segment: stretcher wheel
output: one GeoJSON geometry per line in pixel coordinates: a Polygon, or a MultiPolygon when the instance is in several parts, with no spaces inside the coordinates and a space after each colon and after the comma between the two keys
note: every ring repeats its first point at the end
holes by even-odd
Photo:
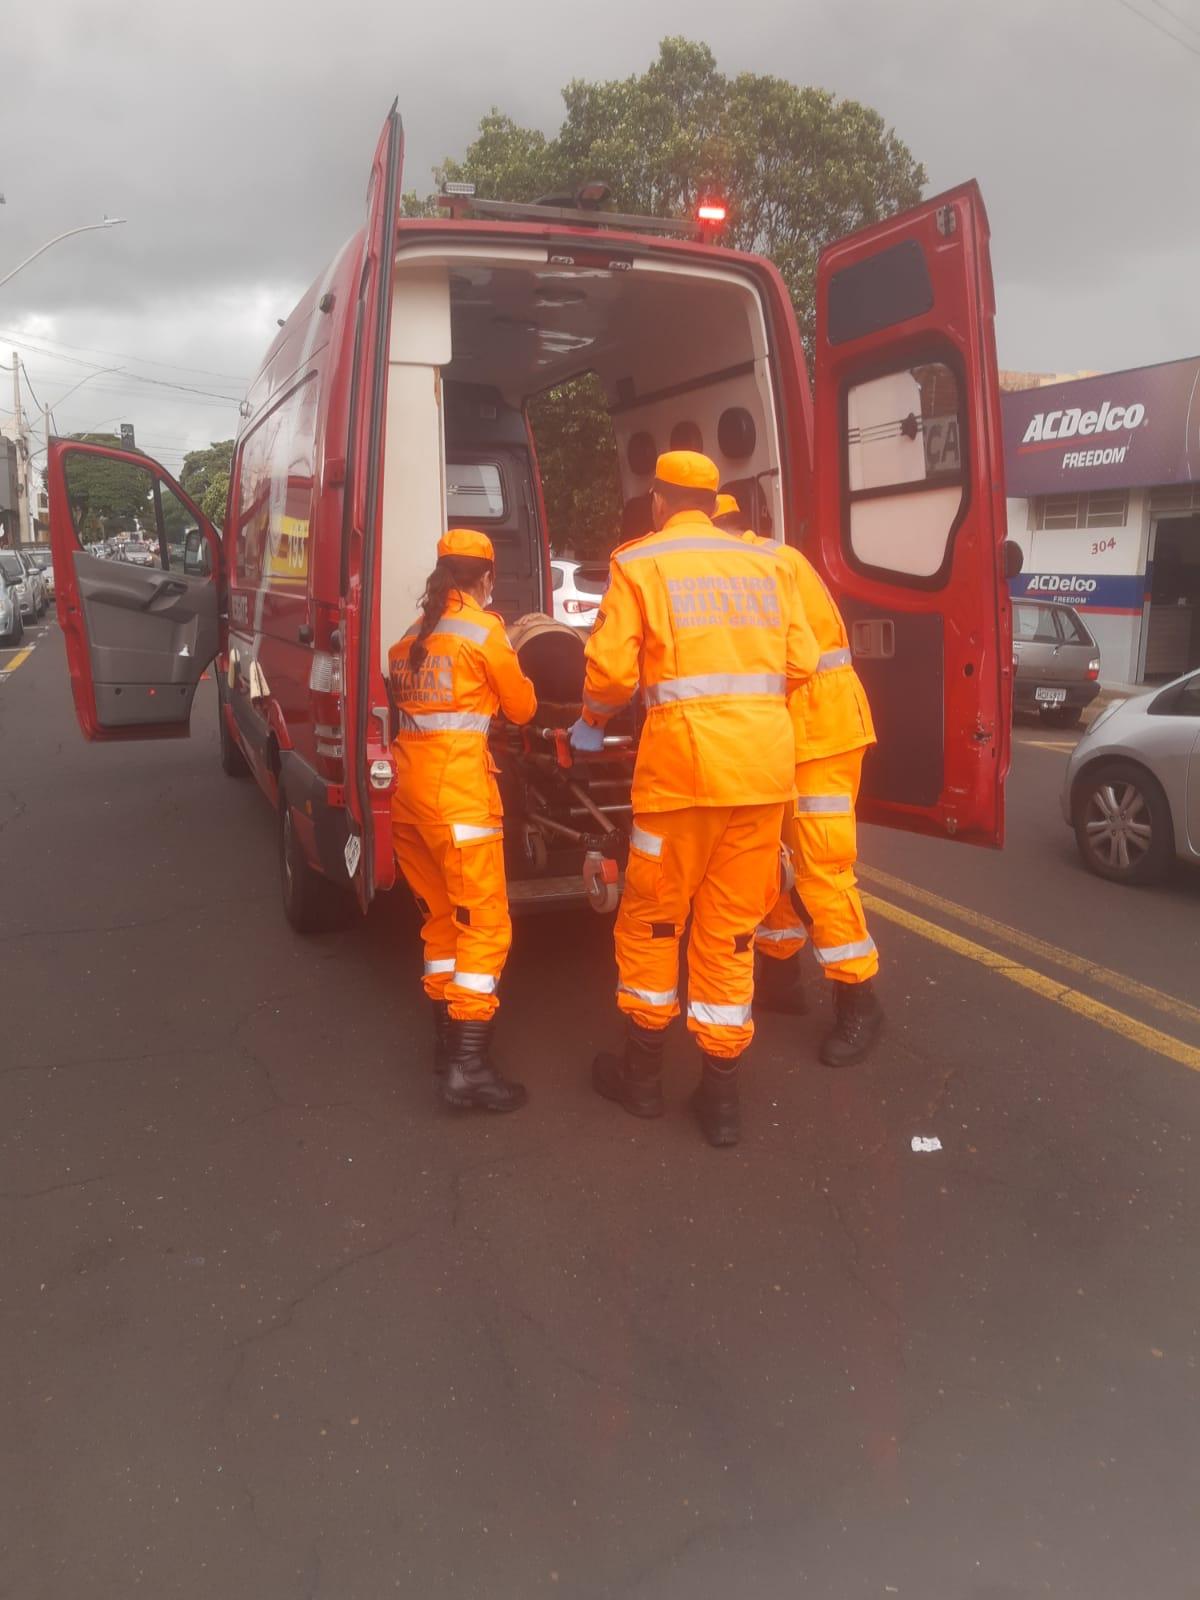
{"type": "Polygon", "coordinates": [[[583,874],[589,906],[599,914],[610,914],[616,911],[619,901],[619,873],[616,861],[603,856],[597,851],[589,851],[584,857],[583,874]]]}
{"type": "Polygon", "coordinates": [[[795,886],[796,876],[793,856],[789,847],[781,841],[780,854],[781,893],[789,895],[795,886]]]}
{"type": "Polygon", "coordinates": [[[523,839],[523,846],[526,859],[539,875],[545,871],[548,861],[548,851],[544,835],[538,828],[527,825],[524,830],[523,839]]]}

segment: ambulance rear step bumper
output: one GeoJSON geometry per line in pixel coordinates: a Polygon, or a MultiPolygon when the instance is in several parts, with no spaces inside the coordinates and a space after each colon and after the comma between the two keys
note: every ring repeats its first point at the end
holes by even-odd
{"type": "Polygon", "coordinates": [[[509,880],[508,891],[510,906],[514,913],[525,914],[535,912],[587,906],[587,896],[581,875],[577,873],[565,876],[509,880]]]}

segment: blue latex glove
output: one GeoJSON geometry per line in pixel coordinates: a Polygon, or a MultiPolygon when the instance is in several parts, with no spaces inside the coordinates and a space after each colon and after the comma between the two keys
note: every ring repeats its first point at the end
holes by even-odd
{"type": "Polygon", "coordinates": [[[570,728],[569,740],[572,750],[583,753],[596,753],[602,751],[604,746],[604,730],[587,723],[581,716],[570,728]]]}

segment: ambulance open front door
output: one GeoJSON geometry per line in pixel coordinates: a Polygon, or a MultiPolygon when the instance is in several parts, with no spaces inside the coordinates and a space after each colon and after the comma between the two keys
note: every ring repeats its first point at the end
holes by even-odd
{"type": "Polygon", "coordinates": [[[1011,731],[1011,621],[1004,571],[1005,499],[987,220],[979,190],[973,182],[838,242],[824,252],[818,267],[814,421],[815,517],[809,547],[847,618],[854,663],[867,689],[880,741],[866,761],[860,813],[864,820],[987,845],[1002,845],[1011,731]]]}
{"type": "Polygon", "coordinates": [[[187,736],[196,684],[222,644],[222,554],[219,534],[180,487],[157,463],[135,453],[65,440],[51,440],[48,455],[48,489],[58,617],[64,635],[77,718],[85,738],[97,741],[187,736]],[[98,506],[103,505],[109,522],[114,504],[129,532],[117,536],[121,550],[105,539],[98,506]],[[107,558],[92,552],[107,548],[107,558]]]}

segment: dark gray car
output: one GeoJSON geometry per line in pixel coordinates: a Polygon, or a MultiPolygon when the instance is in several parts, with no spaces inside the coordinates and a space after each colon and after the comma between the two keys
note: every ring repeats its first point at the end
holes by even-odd
{"type": "Polygon", "coordinates": [[[1021,599],[1013,602],[1013,645],[1015,662],[1014,711],[1035,713],[1053,726],[1072,727],[1078,724],[1084,710],[1098,695],[1101,664],[1099,648],[1077,611],[1068,605],[1021,599]]]}

